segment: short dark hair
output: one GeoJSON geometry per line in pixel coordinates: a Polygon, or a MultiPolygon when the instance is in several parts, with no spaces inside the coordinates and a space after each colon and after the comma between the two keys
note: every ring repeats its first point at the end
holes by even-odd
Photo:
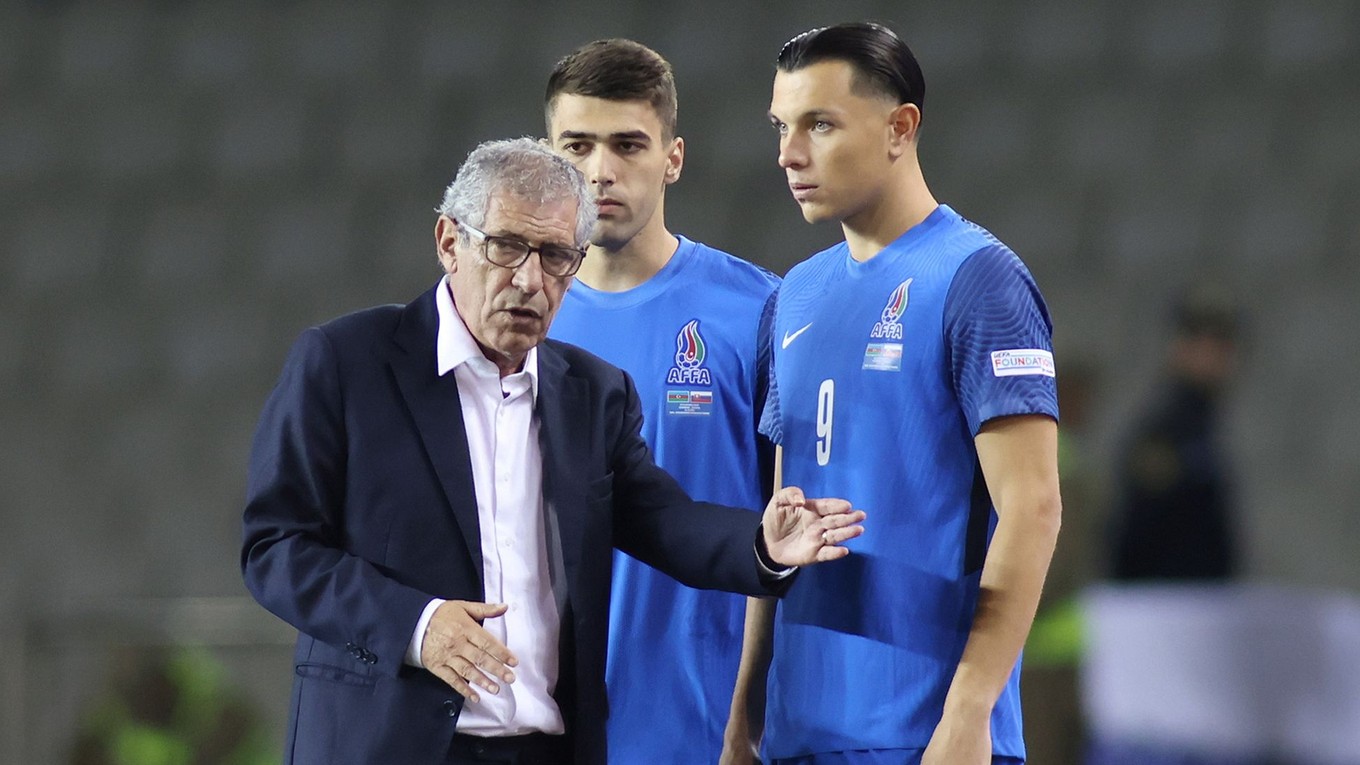
{"type": "Polygon", "coordinates": [[[660,120],[666,140],[675,136],[677,117],[677,95],[671,66],[661,55],[644,45],[628,39],[614,38],[591,42],[570,53],[556,64],[549,78],[545,95],[545,119],[550,125],[555,98],[561,94],[579,95],[617,101],[645,100],[652,106],[660,120]]]}
{"type": "Polygon", "coordinates": [[[897,104],[910,103],[923,111],[925,83],[918,61],[905,42],[886,26],[870,22],[853,22],[818,28],[801,33],[784,44],[777,58],[777,70],[792,72],[821,61],[836,60],[848,62],[856,72],[851,87],[863,95],[878,95],[895,100],[897,104]]]}

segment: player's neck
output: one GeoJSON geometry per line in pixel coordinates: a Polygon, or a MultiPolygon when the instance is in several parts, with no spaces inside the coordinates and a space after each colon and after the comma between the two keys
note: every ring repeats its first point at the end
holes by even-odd
{"type": "Polygon", "coordinates": [[[939,205],[927,186],[917,165],[913,164],[895,183],[889,184],[874,202],[842,221],[842,227],[852,258],[862,262],[871,259],[913,227],[924,221],[939,205]]]}
{"type": "Polygon", "coordinates": [[[652,222],[660,225],[648,225],[630,240],[617,250],[610,250],[600,246],[592,245],[576,276],[579,281],[596,290],[607,292],[621,292],[635,288],[652,278],[667,264],[678,248],[679,240],[665,228],[658,211],[657,219],[652,222]]]}

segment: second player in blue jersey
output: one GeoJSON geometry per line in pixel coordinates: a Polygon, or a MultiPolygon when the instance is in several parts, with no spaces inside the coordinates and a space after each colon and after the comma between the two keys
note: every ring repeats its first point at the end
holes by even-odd
{"type": "MultiPolygon", "coordinates": [[[[683,140],[675,135],[675,90],[669,66],[656,52],[624,39],[588,44],[559,62],[549,81],[546,109],[550,143],[586,173],[600,204],[600,217],[589,252],[552,326],[551,336],[582,346],[625,370],[634,378],[644,410],[643,435],[661,465],[695,498],[737,506],[760,507],[768,490],[769,446],[755,431],[767,377],[757,346],[761,314],[778,281],[771,273],[718,250],[670,233],[664,223],[664,191],[678,178],[683,162],[683,140]]],[[[612,765],[667,763],[711,765],[717,761],[741,647],[744,600],[735,595],[693,590],[625,555],[615,553],[607,671],[609,760],[612,765]]]]}

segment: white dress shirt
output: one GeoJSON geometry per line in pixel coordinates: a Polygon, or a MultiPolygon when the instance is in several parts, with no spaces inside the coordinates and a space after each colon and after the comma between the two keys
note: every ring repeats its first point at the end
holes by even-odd
{"type": "MultiPolygon", "coordinates": [[[[483,627],[519,658],[515,683],[507,684],[492,676],[501,689],[495,696],[479,688],[480,703],[466,703],[456,725],[460,733],[485,736],[513,736],[538,731],[557,734],[565,732],[562,714],[552,696],[558,677],[559,612],[551,585],[542,484],[542,459],[534,407],[538,391],[537,348],[529,350],[522,371],[502,378],[495,363],[486,358],[454,307],[445,277],[435,295],[438,315],[437,368],[441,376],[452,371],[456,378],[472,468],[480,532],[486,603],[508,603],[506,615],[486,620],[483,627]]],[[[427,605],[416,627],[406,661],[419,667],[424,633],[434,610],[445,601],[436,598],[427,605]]]]}

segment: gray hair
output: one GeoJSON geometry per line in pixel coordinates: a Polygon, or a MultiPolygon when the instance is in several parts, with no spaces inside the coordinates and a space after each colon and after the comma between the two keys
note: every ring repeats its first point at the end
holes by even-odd
{"type": "Polygon", "coordinates": [[[571,198],[577,202],[575,245],[586,243],[596,222],[597,207],[584,176],[571,162],[531,138],[521,138],[483,142],[472,151],[459,169],[454,180],[446,189],[437,212],[479,228],[484,224],[490,198],[497,193],[505,193],[533,204],[544,204],[571,198]]]}

